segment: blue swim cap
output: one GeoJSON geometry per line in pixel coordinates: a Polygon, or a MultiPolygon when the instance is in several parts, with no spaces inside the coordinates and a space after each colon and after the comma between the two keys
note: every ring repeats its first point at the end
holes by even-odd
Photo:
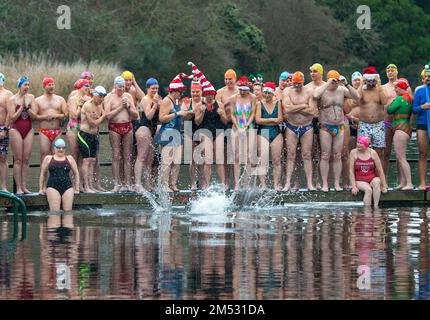
{"type": "Polygon", "coordinates": [[[17,87],[20,88],[21,88],[21,87],[24,83],[29,82],[29,78],[27,76],[23,76],[19,78],[17,82],[17,87]]]}
{"type": "Polygon", "coordinates": [[[66,147],[66,143],[63,139],[59,139],[55,141],[54,146],[56,148],[62,147],[66,147]]]}
{"type": "Polygon", "coordinates": [[[358,78],[362,78],[362,74],[359,72],[354,72],[352,75],[351,80],[352,78],[352,82],[353,81],[358,78]]]}
{"type": "Polygon", "coordinates": [[[159,85],[157,80],[154,78],[149,78],[146,83],[146,87],[148,88],[154,85],[159,85]]]}
{"type": "Polygon", "coordinates": [[[279,80],[283,80],[288,78],[290,75],[291,74],[287,71],[283,71],[285,72],[282,72],[279,78],[279,80]]]}
{"type": "Polygon", "coordinates": [[[0,85],[3,85],[5,81],[5,77],[1,72],[0,74],[0,85]]]}

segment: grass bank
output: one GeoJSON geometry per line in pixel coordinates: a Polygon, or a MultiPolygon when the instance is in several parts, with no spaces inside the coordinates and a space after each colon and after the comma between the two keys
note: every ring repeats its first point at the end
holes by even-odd
{"type": "Polygon", "coordinates": [[[42,81],[45,76],[50,76],[54,78],[56,82],[56,90],[58,94],[66,98],[73,89],[73,85],[83,71],[90,70],[95,76],[94,85],[104,85],[108,91],[112,88],[113,81],[116,76],[120,75],[121,71],[118,65],[102,62],[94,61],[87,63],[80,60],[70,63],[61,62],[53,58],[49,53],[22,54],[17,55],[8,54],[0,55],[0,72],[4,74],[6,78],[5,87],[15,93],[17,91],[16,82],[20,76],[25,75],[29,77],[31,88],[30,92],[36,96],[43,94],[42,81]]]}

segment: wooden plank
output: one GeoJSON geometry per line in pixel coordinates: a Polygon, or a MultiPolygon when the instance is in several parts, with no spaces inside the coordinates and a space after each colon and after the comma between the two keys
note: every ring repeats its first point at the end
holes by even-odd
{"type": "MultiPolygon", "coordinates": [[[[270,195],[267,200],[271,203],[279,205],[291,203],[334,202],[351,202],[362,201],[363,197],[362,193],[356,196],[347,191],[325,193],[320,191],[314,192],[301,191],[299,192],[280,192],[270,195]]],[[[80,194],[75,196],[74,204],[76,208],[84,207],[131,206],[146,207],[151,208],[150,202],[144,196],[134,193],[118,193],[106,192],[108,193],[90,194],[80,194]]],[[[426,205],[430,200],[430,192],[417,190],[411,191],[400,191],[390,190],[388,193],[381,196],[381,205],[387,206],[399,204],[410,205],[426,205]]],[[[46,196],[36,194],[21,196],[29,210],[42,209],[46,210],[48,207],[46,196]]],[[[186,205],[193,199],[198,198],[199,193],[186,190],[171,195],[173,205],[186,205]]],[[[234,202],[239,205],[250,204],[254,201],[261,199],[262,193],[253,193],[248,191],[237,193],[234,198],[234,202]]],[[[0,207],[11,207],[12,203],[8,200],[0,198],[0,207]]],[[[229,192],[228,196],[233,195],[229,192]]]]}

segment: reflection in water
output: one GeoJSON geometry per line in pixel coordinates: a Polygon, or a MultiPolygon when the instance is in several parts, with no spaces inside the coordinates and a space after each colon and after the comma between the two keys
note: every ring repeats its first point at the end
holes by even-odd
{"type": "Polygon", "coordinates": [[[352,210],[340,209],[311,209],[305,206],[279,210],[224,213],[175,212],[161,213],[117,211],[107,215],[97,211],[83,211],[72,214],[29,215],[28,220],[27,241],[13,241],[12,216],[0,215],[0,299],[282,299],[430,299],[429,234],[429,209],[352,210]]]}

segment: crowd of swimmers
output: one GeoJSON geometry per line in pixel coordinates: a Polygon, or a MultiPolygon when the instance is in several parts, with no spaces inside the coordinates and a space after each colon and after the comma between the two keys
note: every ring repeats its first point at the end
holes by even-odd
{"type": "Polygon", "coordinates": [[[416,116],[416,130],[419,153],[418,171],[419,179],[417,189],[427,189],[427,167],[430,133],[430,62],[421,73],[422,85],[413,93],[407,79],[398,77],[398,67],[392,63],[386,67],[387,84],[382,84],[380,76],[374,67],[368,67],[361,73],[356,71],[349,81],[337,71],[331,70],[324,75],[323,65],[316,63],[310,67],[311,82],[305,85],[305,75],[301,72],[282,72],[278,84],[263,81],[262,76],[237,76],[234,70],[228,70],[224,75],[225,86],[217,91],[196,65],[190,62],[190,74],[180,73],[169,83],[167,96],[163,98],[159,95],[159,83],[154,77],[146,80],[146,93],[141,89],[132,73],[128,71],[115,78],[112,91],[94,84],[94,75],[88,71],[83,72],[67,99],[55,94],[55,81],[51,76],[43,79],[44,94],[36,98],[30,92],[30,80],[25,75],[19,78],[15,95],[4,87],[5,77],[0,72],[0,184],[3,191],[7,190],[7,156],[9,145],[13,154],[13,174],[17,194],[32,193],[28,189],[29,161],[33,146],[33,121],[39,123],[41,173],[39,193],[47,195],[52,208],[71,208],[74,194],[79,192],[92,193],[107,191],[101,185],[99,157],[100,152],[99,129],[103,122],[107,122],[112,155],[113,192],[153,192],[158,184],[165,192],[176,192],[181,165],[188,156],[191,190],[204,190],[213,184],[211,168],[215,165],[218,184],[225,190],[247,189],[254,175],[260,189],[268,188],[268,176],[271,168],[273,189],[277,191],[292,191],[300,189],[301,171],[305,173],[307,190],[328,192],[332,182],[335,191],[347,189],[356,195],[360,189],[365,193],[364,205],[378,204],[381,192],[388,192],[387,178],[392,145],[396,154],[398,190],[414,190],[410,166],[406,158],[407,145],[413,132],[412,124],[416,116]],[[66,141],[61,138],[63,124],[67,126],[66,141]],[[190,80],[190,92],[184,84],[183,80],[190,80]]]}

